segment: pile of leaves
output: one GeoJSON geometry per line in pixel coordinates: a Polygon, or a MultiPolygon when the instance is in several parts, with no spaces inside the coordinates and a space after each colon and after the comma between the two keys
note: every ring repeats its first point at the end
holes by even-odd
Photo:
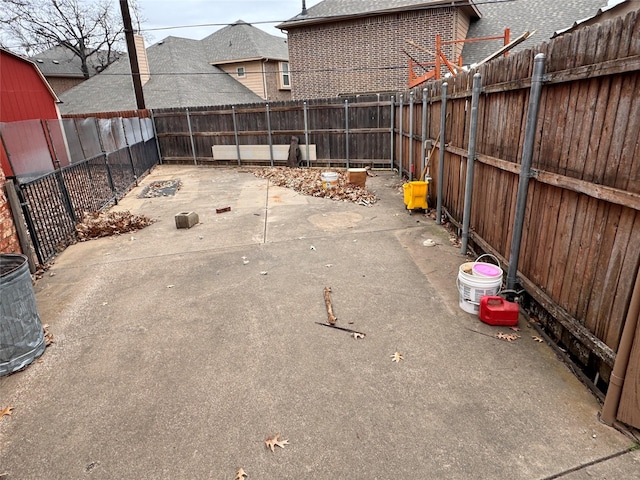
{"type": "Polygon", "coordinates": [[[322,184],[321,175],[323,171],[315,169],[301,168],[277,167],[269,167],[250,170],[253,174],[259,177],[269,179],[272,184],[292,189],[302,194],[312,196],[352,202],[358,204],[368,206],[374,204],[377,200],[376,196],[365,188],[350,184],[347,182],[347,172],[343,171],[337,171],[338,177],[338,185],[325,189],[322,184]]]}
{"type": "Polygon", "coordinates": [[[155,222],[156,221],[143,215],[136,215],[132,214],[128,211],[116,211],[112,212],[97,212],[85,213],[82,222],[75,226],[79,241],[84,241],[92,239],[137,231],[155,222]]]}

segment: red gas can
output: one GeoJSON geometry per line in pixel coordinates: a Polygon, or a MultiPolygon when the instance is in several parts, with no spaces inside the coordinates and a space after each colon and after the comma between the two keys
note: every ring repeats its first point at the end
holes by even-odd
{"type": "Polygon", "coordinates": [[[495,326],[514,326],[518,325],[519,306],[517,303],[510,302],[499,296],[484,296],[480,298],[479,318],[485,323],[495,326]]]}

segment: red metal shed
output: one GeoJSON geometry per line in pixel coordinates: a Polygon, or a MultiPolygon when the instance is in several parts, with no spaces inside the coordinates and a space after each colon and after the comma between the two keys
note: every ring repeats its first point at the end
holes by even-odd
{"type": "MultiPolygon", "coordinates": [[[[0,48],[0,123],[6,124],[28,120],[56,120],[60,119],[58,107],[59,99],[35,64],[31,61],[7,50],[0,48]]],[[[14,172],[5,151],[7,144],[0,145],[0,165],[6,176],[13,176],[14,172]]],[[[54,132],[45,132],[44,138],[49,151],[52,137],[63,137],[59,125],[54,132]]],[[[32,148],[35,138],[25,130],[24,143],[32,148]]],[[[64,142],[63,138],[53,138],[53,143],[64,142]]]]}

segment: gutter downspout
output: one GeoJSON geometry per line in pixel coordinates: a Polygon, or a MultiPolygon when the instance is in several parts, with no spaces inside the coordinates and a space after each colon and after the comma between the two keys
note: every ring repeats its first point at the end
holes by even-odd
{"type": "Polygon", "coordinates": [[[262,70],[263,82],[264,98],[265,100],[269,100],[266,75],[266,69],[267,63],[269,59],[265,58],[264,60],[263,58],[262,70]]]}
{"type": "Polygon", "coordinates": [[[636,279],[620,341],[616,355],[608,389],[605,399],[600,417],[601,421],[610,426],[615,424],[626,373],[640,315],[640,269],[639,267],[636,279]]]}

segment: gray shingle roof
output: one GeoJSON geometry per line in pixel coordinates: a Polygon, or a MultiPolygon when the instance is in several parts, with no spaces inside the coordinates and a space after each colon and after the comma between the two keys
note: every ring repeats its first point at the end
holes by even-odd
{"type": "Polygon", "coordinates": [[[323,21],[327,17],[359,16],[379,12],[383,12],[391,10],[406,10],[432,6],[440,4],[444,7],[453,4],[469,4],[473,2],[466,0],[355,0],[325,0],[307,9],[307,15],[299,14],[283,23],[278,25],[277,28],[286,29],[291,26],[300,23],[314,23],[323,21]]]}
{"type": "MultiPolygon", "coordinates": [[[[47,76],[83,77],[80,59],[69,50],[63,47],[57,46],[30,57],[30,59],[36,63],[43,74],[47,76]]],[[[100,68],[107,56],[106,52],[97,52],[88,59],[89,75],[99,74],[100,68]]],[[[117,52],[112,52],[112,58],[118,58],[124,54],[117,52]]]]}
{"type": "MultiPolygon", "coordinates": [[[[593,15],[602,7],[607,4],[607,0],[528,0],[504,1],[493,3],[484,3],[480,0],[478,7],[482,14],[482,18],[471,23],[467,38],[476,38],[490,36],[501,35],[506,27],[511,29],[511,40],[525,32],[536,30],[535,34],[512,50],[517,51],[529,48],[549,40],[553,35],[555,31],[572,26],[578,20],[593,15]]],[[[464,63],[476,63],[487,57],[502,46],[502,40],[470,43],[465,44],[463,51],[463,57],[464,63]]]]}
{"type": "MultiPolygon", "coordinates": [[[[203,41],[174,37],[168,37],[162,41],[148,48],[147,53],[151,75],[150,79],[143,88],[147,108],[162,108],[262,102],[261,98],[218,68],[210,65],[208,52],[203,41]]],[[[106,111],[131,110],[136,109],[136,105],[128,58],[123,57],[111,65],[102,72],[60,95],[62,102],[60,109],[61,113],[88,113],[106,111]]]]}
{"type": "Polygon", "coordinates": [[[266,58],[276,60],[288,60],[288,50],[286,38],[277,37],[269,34],[242,21],[238,21],[215,32],[201,41],[208,49],[208,54],[211,63],[216,64],[240,59],[257,58],[266,58]]]}

